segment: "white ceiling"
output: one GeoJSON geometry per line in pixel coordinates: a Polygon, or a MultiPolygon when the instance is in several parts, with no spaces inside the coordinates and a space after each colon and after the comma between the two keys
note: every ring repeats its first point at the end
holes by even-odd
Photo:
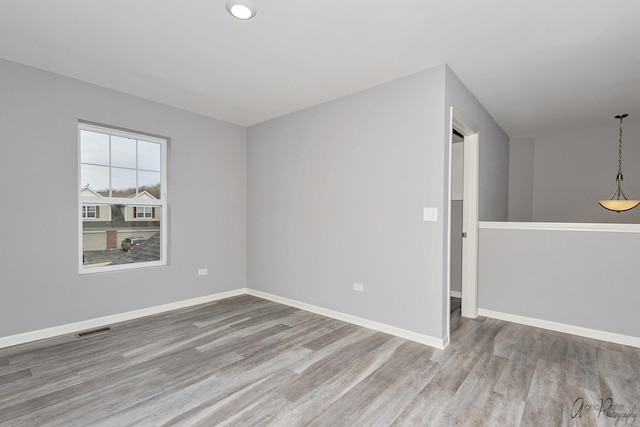
{"type": "Polygon", "coordinates": [[[640,0],[529,0],[409,0],[401,1],[363,0],[252,0],[258,9],[255,19],[241,22],[227,14],[224,0],[0,0],[0,57],[245,126],[256,124],[446,62],[511,137],[527,137],[589,125],[615,125],[613,115],[623,112],[631,114],[627,121],[640,123],[640,0]]]}

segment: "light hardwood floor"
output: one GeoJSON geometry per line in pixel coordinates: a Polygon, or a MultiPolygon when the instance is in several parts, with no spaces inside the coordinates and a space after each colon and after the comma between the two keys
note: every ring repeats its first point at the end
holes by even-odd
{"type": "Polygon", "coordinates": [[[619,419],[617,425],[640,425],[640,419],[633,418],[640,410],[640,349],[607,343],[484,318],[470,320],[453,313],[451,344],[443,351],[353,325],[250,296],[238,297],[113,325],[110,331],[86,337],[64,336],[0,350],[0,425],[21,426],[233,425],[316,426],[445,426],[452,425],[525,426],[616,425],[615,414],[631,413],[631,418],[619,419]],[[610,409],[607,415],[592,406],[602,401],[610,409]],[[572,418],[581,406],[582,412],[572,418]]]}

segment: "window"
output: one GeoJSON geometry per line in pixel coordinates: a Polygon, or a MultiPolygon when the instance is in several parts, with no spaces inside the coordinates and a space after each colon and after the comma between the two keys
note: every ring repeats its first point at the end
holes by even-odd
{"type": "Polygon", "coordinates": [[[96,218],[97,216],[96,212],[97,210],[97,206],[93,205],[83,205],[82,208],[82,217],[85,218],[96,218]]]}
{"type": "Polygon", "coordinates": [[[134,217],[139,219],[142,218],[153,218],[154,216],[154,208],[149,206],[136,206],[138,207],[134,207],[134,217]]]}
{"type": "Polygon", "coordinates": [[[88,124],[80,122],[78,126],[79,152],[79,242],[80,246],[79,267],[80,273],[109,271],[166,264],[166,202],[166,159],[167,143],[166,139],[88,124]]]}

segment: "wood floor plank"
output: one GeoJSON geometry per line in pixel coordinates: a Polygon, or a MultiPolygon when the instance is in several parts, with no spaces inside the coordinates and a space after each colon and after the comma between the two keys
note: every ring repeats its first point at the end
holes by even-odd
{"type": "Polygon", "coordinates": [[[406,426],[441,426],[452,425],[447,418],[452,414],[447,413],[445,409],[453,398],[454,392],[447,388],[443,389],[437,386],[434,381],[430,381],[413,400],[397,416],[392,425],[397,427],[406,426]]]}
{"type": "MultiPolygon", "coordinates": [[[[385,342],[374,350],[362,355],[356,363],[346,364],[339,375],[334,376],[313,389],[303,390],[304,395],[287,405],[269,425],[277,426],[290,424],[295,419],[295,425],[308,425],[310,421],[328,412],[328,407],[343,396],[382,366],[402,343],[404,340],[393,338],[385,342]]],[[[348,345],[350,336],[344,336],[341,340],[333,342],[330,346],[348,345]]],[[[333,352],[326,352],[328,347],[323,347],[325,357],[332,358],[333,352]]],[[[287,389],[283,387],[278,393],[279,397],[287,389]]],[[[301,371],[299,378],[304,378],[305,371],[301,371]]]]}
{"type": "Polygon", "coordinates": [[[222,425],[232,423],[239,423],[242,418],[248,423],[236,425],[246,425],[250,423],[266,423],[268,418],[273,418],[287,402],[281,398],[273,398],[278,389],[293,379],[296,375],[289,370],[281,369],[262,379],[229,395],[224,398],[214,402],[206,402],[168,421],[166,425],[182,424],[187,425],[222,425]],[[272,404],[278,400],[277,406],[272,404]]]}
{"type": "Polygon", "coordinates": [[[507,397],[495,392],[490,394],[483,409],[474,415],[475,425],[499,426],[518,426],[521,422],[525,407],[525,401],[514,397],[507,397]]]}
{"type": "Polygon", "coordinates": [[[570,418],[568,405],[570,397],[564,385],[566,381],[566,377],[561,364],[549,361],[542,358],[538,360],[527,398],[522,421],[527,425],[561,425],[570,418]]]}
{"type": "Polygon", "coordinates": [[[26,378],[32,377],[31,369],[27,368],[4,374],[5,375],[0,375],[0,386],[11,383],[26,378]]]}
{"type": "Polygon", "coordinates": [[[166,377],[158,370],[152,370],[112,383],[105,387],[88,389],[72,398],[66,399],[32,412],[12,421],[20,424],[33,425],[56,425],[58,419],[67,419],[66,426],[75,426],[90,425],[98,420],[132,405],[140,401],[145,401],[160,394],[166,385],[166,377]]]}
{"type": "Polygon", "coordinates": [[[334,378],[343,374],[345,367],[358,362],[358,358],[365,354],[372,352],[389,341],[391,336],[379,333],[368,336],[360,340],[354,341],[343,347],[337,352],[330,357],[326,357],[318,361],[303,371],[297,379],[289,384],[280,391],[281,395],[290,401],[294,402],[304,397],[307,393],[312,392],[323,383],[333,380],[334,378]]]}
{"type": "Polygon", "coordinates": [[[406,342],[398,346],[383,364],[339,399],[327,408],[326,412],[318,416],[310,425],[315,426],[328,426],[361,423],[365,425],[375,425],[380,422],[388,426],[402,408],[409,404],[428,382],[433,377],[434,373],[430,368],[433,363],[429,361],[430,353],[422,349],[415,351],[418,344],[406,342]]]}
{"type": "Polygon", "coordinates": [[[565,364],[567,371],[567,380],[569,384],[577,388],[591,390],[595,392],[601,393],[598,369],[598,364],[597,349],[591,345],[585,343],[583,337],[574,337],[569,341],[567,359],[565,364]]]}
{"type": "Polygon", "coordinates": [[[640,425],[640,349],[483,318],[472,319],[460,318],[459,301],[453,301],[451,344],[444,350],[438,350],[375,331],[247,295],[235,297],[111,325],[109,331],[82,338],[71,335],[0,349],[0,426],[126,426],[130,425],[329,426],[591,426],[640,425]],[[593,410],[595,404],[609,400],[617,406],[606,414],[593,410]]]}
{"type": "Polygon", "coordinates": [[[485,352],[477,361],[473,369],[469,374],[445,409],[446,412],[450,413],[449,419],[456,423],[468,423],[476,424],[483,421],[483,410],[486,406],[489,399],[492,395],[492,391],[506,364],[506,359],[485,352]]]}

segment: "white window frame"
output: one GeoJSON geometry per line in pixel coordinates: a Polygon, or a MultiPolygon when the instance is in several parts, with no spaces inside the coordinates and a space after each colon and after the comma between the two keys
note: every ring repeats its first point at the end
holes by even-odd
{"type": "Polygon", "coordinates": [[[168,138],[159,137],[137,132],[120,130],[120,129],[78,121],[78,146],[78,182],[77,186],[79,210],[78,223],[78,268],[79,274],[89,274],[115,271],[130,270],[142,268],[167,265],[167,236],[168,220],[167,197],[167,148],[169,142],[168,138]],[[100,197],[98,201],[97,197],[81,196],[81,135],[82,130],[161,144],[160,199],[134,199],[127,197],[100,197]],[[127,206],[146,206],[150,207],[157,206],[161,208],[160,233],[160,259],[156,261],[141,262],[97,267],[85,268],[83,264],[83,218],[83,205],[95,205],[105,205],[119,204],[127,206]]]}
{"type": "Polygon", "coordinates": [[[136,214],[135,219],[153,219],[153,208],[149,206],[144,206],[136,205],[136,214]],[[141,211],[143,211],[144,215],[140,216],[141,211]]]}
{"type": "Polygon", "coordinates": [[[82,218],[85,219],[97,219],[97,205],[82,205],[82,218]],[[93,216],[90,216],[90,213],[93,213],[93,216]],[[92,212],[90,212],[90,208],[92,208],[92,212]]]}

